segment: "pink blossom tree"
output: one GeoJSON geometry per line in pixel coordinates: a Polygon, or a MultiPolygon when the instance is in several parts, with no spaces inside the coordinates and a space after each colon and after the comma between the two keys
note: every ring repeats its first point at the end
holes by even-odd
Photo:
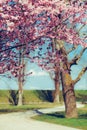
{"type": "MultiPolygon", "coordinates": [[[[87,2],[83,2],[79,0],[77,1],[67,1],[67,2],[63,0],[46,0],[42,1],[42,0],[37,1],[37,0],[32,1],[30,0],[23,3],[23,1],[14,0],[6,0],[6,2],[1,2],[0,7],[0,17],[1,21],[0,24],[0,28],[1,32],[3,29],[4,33],[2,33],[2,39],[7,39],[4,44],[5,46],[3,50],[1,47],[1,52],[5,54],[5,56],[8,56],[6,52],[15,48],[18,48],[19,50],[23,49],[24,50],[22,54],[22,55],[26,55],[29,57],[31,57],[27,54],[45,43],[42,39],[43,38],[50,38],[53,44],[53,48],[55,48],[58,52],[59,53],[55,53],[53,50],[50,54],[48,51],[48,58],[55,55],[54,59],[49,60],[49,62],[54,62],[55,60],[56,66],[60,72],[62,79],[64,98],[64,100],[66,109],[66,113],[67,117],[72,117],[71,114],[73,111],[73,117],[76,117],[77,115],[76,109],[75,96],[69,100],[70,99],[70,95],[74,95],[74,91],[73,87],[69,69],[70,69],[70,64],[68,64],[66,50],[65,52],[64,46],[64,42],[66,42],[70,44],[73,44],[73,46],[81,45],[85,48],[87,47],[86,40],[87,40],[87,36],[83,37],[81,37],[79,33],[82,28],[87,25],[87,2]],[[81,28],[77,29],[75,25],[80,24],[81,28]],[[71,93],[67,93],[69,87],[73,91],[68,91],[71,93]],[[11,45],[11,43],[15,43],[16,44],[11,45]],[[68,82],[68,80],[71,81],[71,82],[68,82]],[[71,109],[70,105],[71,106],[73,107],[71,109]]],[[[45,65],[41,65],[42,69],[45,65]]],[[[46,66],[47,70],[48,69],[50,67],[46,66]]],[[[14,54],[14,51],[10,52],[14,54]]],[[[19,67],[20,69],[20,64],[19,67]]]]}

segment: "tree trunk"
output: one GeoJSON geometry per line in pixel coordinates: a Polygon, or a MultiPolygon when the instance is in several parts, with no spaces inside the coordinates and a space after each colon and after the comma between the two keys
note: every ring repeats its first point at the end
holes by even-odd
{"type": "Polygon", "coordinates": [[[55,67],[55,80],[54,78],[55,86],[55,90],[53,94],[53,102],[58,103],[60,102],[59,99],[60,86],[60,72],[58,68],[59,67],[55,67]]]}
{"type": "Polygon", "coordinates": [[[73,83],[71,77],[71,75],[67,72],[63,73],[65,72],[62,72],[62,78],[61,76],[62,80],[62,87],[63,95],[65,106],[65,113],[67,118],[77,118],[78,117],[76,105],[76,101],[74,89],[73,83]]]}
{"type": "Polygon", "coordinates": [[[18,106],[24,105],[23,104],[23,93],[22,82],[19,81],[19,85],[18,98],[18,106]]]}
{"type": "MultiPolygon", "coordinates": [[[[19,91],[18,92],[18,106],[24,105],[23,104],[23,100],[22,102],[23,98],[23,77],[24,79],[23,74],[23,68],[20,67],[19,69],[18,82],[19,91]]],[[[22,53],[20,49],[19,54],[19,66],[23,64],[24,60],[22,56],[22,53]]]]}
{"type": "Polygon", "coordinates": [[[60,86],[58,81],[55,81],[55,89],[53,93],[53,102],[56,103],[60,103],[59,94],[60,90],[59,89],[60,86]]]}

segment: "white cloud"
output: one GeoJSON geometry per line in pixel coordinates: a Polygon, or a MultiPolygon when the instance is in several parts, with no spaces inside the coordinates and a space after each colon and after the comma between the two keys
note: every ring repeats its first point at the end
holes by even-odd
{"type": "Polygon", "coordinates": [[[44,72],[38,72],[38,76],[48,76],[48,73],[47,73],[43,71],[44,72]]]}
{"type": "Polygon", "coordinates": [[[36,71],[32,69],[28,72],[26,73],[28,73],[32,72],[31,76],[49,76],[49,74],[44,71],[36,71]]]}

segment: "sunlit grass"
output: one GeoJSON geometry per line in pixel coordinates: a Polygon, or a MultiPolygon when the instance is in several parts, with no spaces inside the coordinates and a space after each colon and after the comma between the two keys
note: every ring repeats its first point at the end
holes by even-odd
{"type": "MultiPolygon", "coordinates": [[[[25,105],[20,106],[16,106],[4,104],[0,104],[0,113],[3,113],[16,112],[24,111],[37,109],[45,108],[49,108],[53,107],[58,106],[58,104],[46,102],[38,102],[40,103],[35,104],[37,103],[33,104],[25,105]]],[[[60,103],[59,105],[61,105],[60,103]]]]}
{"type": "MultiPolygon", "coordinates": [[[[38,98],[38,93],[34,90],[24,90],[23,97],[25,99],[23,99],[26,105],[27,104],[30,102],[37,102],[41,101],[39,97],[38,98]]],[[[0,90],[0,104],[9,104],[10,103],[9,98],[11,98],[9,91],[11,90],[0,90]]],[[[15,89],[15,91],[16,91],[16,90],[15,89]]]]}
{"type": "MultiPolygon", "coordinates": [[[[24,103],[23,101],[24,105],[20,106],[15,106],[8,103],[10,103],[9,100],[9,95],[10,97],[9,92],[8,90],[0,90],[0,113],[16,112],[23,111],[31,110],[35,109],[37,109],[41,108],[39,109],[43,108],[56,107],[54,106],[59,105],[57,104],[53,103],[45,101],[46,100],[41,100],[38,95],[38,92],[34,90],[24,90],[24,103]]],[[[60,105],[62,104],[58,104],[60,105]]]]}
{"type": "MultiPolygon", "coordinates": [[[[36,92],[37,91],[24,91],[25,103],[25,104],[29,104],[27,105],[17,106],[9,105],[8,102],[9,92],[7,91],[0,91],[0,114],[4,113],[15,112],[19,112],[24,111],[44,108],[48,108],[58,106],[58,104],[52,103],[47,102],[40,100],[36,92]]],[[[79,117],[78,119],[66,119],[65,117],[65,113],[63,112],[58,112],[49,114],[45,114],[40,116],[33,117],[33,118],[41,121],[45,121],[48,122],[62,125],[67,126],[78,128],[83,130],[87,130],[87,106],[86,104],[84,108],[80,108],[78,109],[79,117]]],[[[85,97],[87,91],[76,91],[76,96],[79,102],[80,101],[87,100],[81,97],[85,97]]],[[[61,105],[60,103],[59,105],[61,105]]]]}
{"type": "Polygon", "coordinates": [[[82,129],[83,130],[87,130],[87,105],[83,108],[78,109],[79,117],[76,119],[72,118],[74,119],[69,119],[65,118],[65,113],[63,112],[58,112],[49,114],[45,114],[38,116],[33,117],[33,119],[34,119],[47,122],[58,124],[71,127],[76,128],[82,129]]]}

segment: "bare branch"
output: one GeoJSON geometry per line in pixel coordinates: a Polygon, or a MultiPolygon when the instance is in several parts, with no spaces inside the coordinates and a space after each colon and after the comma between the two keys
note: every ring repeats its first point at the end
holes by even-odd
{"type": "Polygon", "coordinates": [[[53,76],[49,71],[50,78],[53,80],[55,80],[55,76],[54,78],[53,76]]]}
{"type": "Polygon", "coordinates": [[[73,66],[71,65],[77,64],[83,54],[87,48],[84,48],[80,53],[79,55],[75,56],[73,60],[71,61],[70,62],[70,66],[73,66]]]}
{"type": "MultiPolygon", "coordinates": [[[[14,49],[20,47],[26,46],[26,43],[23,43],[23,44],[12,46],[6,49],[6,48],[2,50],[0,50],[0,53],[14,49]]],[[[37,38],[28,42],[28,44],[37,40],[40,38],[41,38],[41,36],[37,38]]]]}
{"type": "Polygon", "coordinates": [[[73,44],[73,47],[71,48],[67,51],[67,55],[77,48],[77,46],[73,44]]]}
{"type": "Polygon", "coordinates": [[[85,67],[85,69],[84,67],[80,73],[79,73],[78,77],[74,80],[73,79],[73,84],[75,84],[80,80],[82,76],[85,72],[87,69],[87,67],[85,67]]]}
{"type": "Polygon", "coordinates": [[[80,32],[83,28],[84,27],[87,25],[83,24],[78,31],[79,34],[80,32]]]}
{"type": "Polygon", "coordinates": [[[69,63],[71,68],[72,65],[76,65],[78,61],[78,57],[74,57],[74,59],[69,63]]]}

